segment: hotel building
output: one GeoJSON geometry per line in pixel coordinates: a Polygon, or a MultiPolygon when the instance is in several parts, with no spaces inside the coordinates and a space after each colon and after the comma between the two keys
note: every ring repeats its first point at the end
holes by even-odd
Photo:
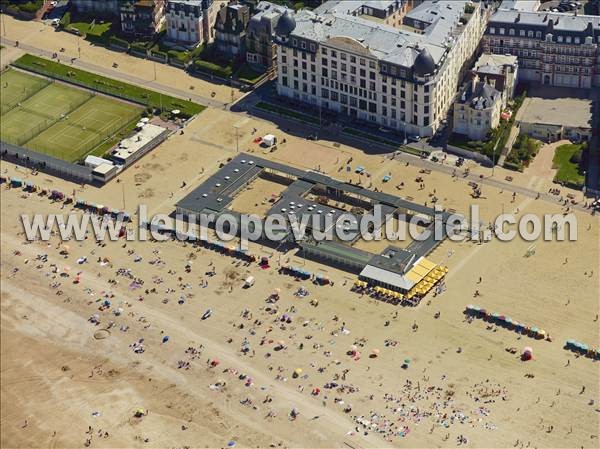
{"type": "MultiPolygon", "coordinates": [[[[486,26],[488,11],[483,4],[459,0],[424,1],[404,16],[403,25],[394,27],[377,20],[371,20],[362,14],[356,15],[340,12],[328,6],[339,2],[327,2],[314,12],[303,10],[294,15],[287,13],[279,20],[276,30],[276,42],[278,46],[278,76],[277,89],[279,94],[359,120],[366,121],[413,135],[432,136],[452,105],[462,77],[470,66],[486,26]]],[[[373,2],[381,6],[385,3],[393,10],[397,2],[390,0],[373,2]]]]}

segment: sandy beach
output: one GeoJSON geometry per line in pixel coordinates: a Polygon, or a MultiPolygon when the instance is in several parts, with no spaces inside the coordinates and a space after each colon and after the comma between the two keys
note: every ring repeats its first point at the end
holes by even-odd
{"type": "MultiPolygon", "coordinates": [[[[289,254],[282,257],[335,280],[335,286],[318,286],[277,273],[278,255],[269,249],[253,248],[254,253],[272,256],[272,268],[265,270],[213,252],[177,242],[109,242],[101,246],[92,241],[70,242],[68,256],[58,254],[63,246],[58,240],[25,244],[18,214],[61,212],[48,198],[2,187],[2,447],[35,447],[46,444],[56,447],[193,446],[222,447],[232,440],[241,446],[334,447],[454,447],[460,445],[476,447],[598,447],[598,363],[563,350],[563,342],[570,337],[598,347],[598,218],[578,211],[578,242],[536,242],[536,255],[524,258],[529,242],[443,243],[429,258],[448,265],[447,291],[435,297],[430,295],[416,308],[395,307],[349,291],[354,276],[289,254]],[[535,340],[478,320],[467,321],[462,311],[472,302],[543,328],[552,335],[553,342],[535,340]],[[535,360],[525,363],[505,348],[532,346],[535,360]],[[243,279],[251,274],[257,282],[250,290],[242,290],[243,279]],[[281,289],[281,299],[273,304],[265,302],[274,289],[281,289]],[[356,344],[364,355],[357,361],[346,354],[356,344]],[[310,292],[307,298],[293,295],[302,286],[310,292]],[[137,408],[148,409],[147,417],[134,418],[137,408]],[[208,307],[214,312],[208,320],[200,320],[208,307]],[[404,359],[411,359],[407,369],[401,369],[404,359]],[[368,357],[374,349],[380,350],[377,358],[368,357]]],[[[288,135],[278,151],[265,155],[252,144],[252,131],[283,133],[266,122],[209,109],[185,129],[102,189],[85,188],[42,174],[33,176],[25,170],[2,162],[2,172],[96,201],[114,199],[114,207],[134,210],[138,203],[148,204],[150,213],[173,211],[174,203],[235,152],[231,124],[239,123],[244,149],[303,168],[312,168],[298,161],[297,149],[325,153],[319,165],[333,176],[358,176],[337,171],[336,166],[348,156],[366,167],[375,185],[392,192],[397,188],[379,183],[380,173],[391,172],[394,180],[406,179],[402,194],[425,202],[436,188],[444,203],[461,212],[473,202],[467,181],[434,172],[426,175],[425,188],[412,179],[419,174],[418,168],[364,154],[348,147],[332,148],[288,135]]],[[[562,207],[490,188],[478,201],[485,217],[499,213],[499,207],[540,215],[560,212],[562,207]]],[[[255,199],[250,190],[248,202],[264,200],[265,190],[257,187],[255,199]]]]}
{"type": "MultiPolygon", "coordinates": [[[[535,241],[535,255],[524,257],[532,243],[519,239],[507,243],[443,242],[428,258],[449,267],[444,293],[427,296],[417,307],[399,307],[350,291],[355,275],[299,258],[294,252],[283,254],[251,243],[251,252],[270,258],[268,269],[180,241],[60,241],[56,234],[47,242],[26,242],[19,214],[84,213],[75,208],[17,188],[0,187],[1,365],[1,448],[245,447],[336,448],[432,447],[517,448],[598,448],[600,416],[598,362],[563,349],[568,338],[599,348],[600,220],[582,208],[582,193],[563,189],[553,202],[512,193],[511,185],[545,193],[552,187],[551,148],[545,148],[525,174],[496,168],[494,177],[506,187],[483,186],[480,198],[471,197],[472,189],[461,168],[452,176],[434,168],[427,172],[414,160],[400,161],[329,141],[311,142],[270,121],[209,107],[185,127],[102,188],[75,184],[1,161],[0,173],[131,213],[145,203],[149,214],[174,212],[176,203],[237,153],[236,127],[241,150],[306,170],[318,169],[327,175],[431,205],[434,197],[445,207],[467,215],[470,205],[478,203],[484,224],[503,211],[540,216],[566,212],[559,200],[571,193],[576,200],[577,242],[535,241]],[[534,339],[463,314],[468,304],[476,304],[546,330],[553,341],[534,339]],[[334,285],[319,286],[277,272],[284,260],[333,279],[334,285]],[[266,152],[253,140],[271,132],[280,142],[275,152],[266,152]],[[522,361],[519,356],[526,345],[532,348],[534,360],[522,361]],[[346,165],[366,167],[363,175],[345,171],[346,165]],[[257,280],[250,289],[243,289],[244,279],[251,275],[257,280]],[[279,288],[279,300],[267,300],[279,288]],[[309,295],[297,295],[301,286],[309,295]]],[[[17,22],[7,17],[9,38],[32,42],[43,34],[43,45],[76,51],[76,38],[35,23],[17,22]]],[[[80,42],[86,59],[108,67],[116,57],[124,71],[150,80],[153,64],[80,42]]],[[[160,66],[157,79],[183,86],[194,83],[196,93],[216,90],[219,101],[228,101],[231,89],[215,87],[175,69],[160,66]]],[[[237,205],[245,212],[264,211],[269,184],[256,184],[237,205]]],[[[472,175],[490,177],[490,169],[466,162],[472,175]]],[[[2,51],[3,57],[18,57],[18,50],[2,51]]]]}

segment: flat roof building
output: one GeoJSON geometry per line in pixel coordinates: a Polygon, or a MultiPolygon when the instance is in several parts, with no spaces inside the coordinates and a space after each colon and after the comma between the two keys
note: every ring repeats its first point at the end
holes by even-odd
{"type": "Polygon", "coordinates": [[[348,271],[359,273],[361,277],[406,293],[423,278],[407,278],[402,284],[397,276],[405,276],[441,242],[432,231],[425,239],[412,241],[405,249],[390,245],[381,253],[372,253],[352,246],[360,235],[349,241],[343,241],[335,231],[353,223],[355,230],[364,214],[371,213],[376,205],[382,207],[381,219],[375,215],[370,233],[384,226],[387,217],[402,214],[410,216],[418,215],[423,219],[422,223],[427,228],[446,223],[450,215],[446,212],[438,213],[433,209],[389,194],[369,190],[360,186],[333,179],[321,173],[302,170],[252,155],[242,153],[226,164],[176,204],[176,212],[185,216],[204,214],[215,214],[215,219],[226,212],[239,221],[242,216],[229,208],[236,197],[259,177],[286,185],[286,189],[273,199],[271,207],[261,219],[277,214],[286,220],[283,243],[300,247],[302,256],[335,265],[348,271]],[[316,240],[312,232],[304,234],[299,238],[292,231],[293,220],[306,223],[306,231],[332,232],[332,239],[316,240]],[[384,271],[389,272],[394,281],[378,276],[384,271]],[[327,198],[327,205],[322,202],[322,198],[327,198]]]}

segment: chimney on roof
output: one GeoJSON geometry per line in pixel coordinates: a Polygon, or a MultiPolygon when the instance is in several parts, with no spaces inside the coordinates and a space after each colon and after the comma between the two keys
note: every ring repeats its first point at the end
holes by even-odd
{"type": "Polygon", "coordinates": [[[519,12],[515,20],[515,24],[516,23],[520,22],[521,17],[519,12]]]}

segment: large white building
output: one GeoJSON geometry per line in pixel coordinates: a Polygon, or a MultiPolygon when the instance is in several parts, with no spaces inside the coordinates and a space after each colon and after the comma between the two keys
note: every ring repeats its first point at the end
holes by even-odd
{"type": "Polygon", "coordinates": [[[517,56],[519,61],[519,77],[521,81],[531,81],[556,86],[591,88],[600,86],[600,17],[588,15],[576,15],[564,13],[555,13],[543,11],[531,12],[503,9],[499,9],[490,20],[484,37],[483,46],[486,51],[496,54],[509,54],[517,56]]]}
{"type": "Polygon", "coordinates": [[[209,42],[214,39],[214,26],[216,18],[216,12],[213,4],[213,0],[167,0],[166,11],[167,36],[169,41],[180,43],[186,46],[194,46],[209,42]]]}
{"type": "MultiPolygon", "coordinates": [[[[462,76],[470,65],[486,26],[488,12],[482,4],[459,0],[424,1],[405,15],[403,29],[384,24],[379,21],[334,11],[319,13],[303,10],[294,15],[286,13],[280,20],[276,28],[278,49],[278,78],[277,89],[279,94],[348,116],[419,136],[432,136],[451,107],[462,76]]],[[[393,0],[374,2],[396,4],[393,0]]],[[[325,12],[327,3],[318,9],[325,12]]]]}

